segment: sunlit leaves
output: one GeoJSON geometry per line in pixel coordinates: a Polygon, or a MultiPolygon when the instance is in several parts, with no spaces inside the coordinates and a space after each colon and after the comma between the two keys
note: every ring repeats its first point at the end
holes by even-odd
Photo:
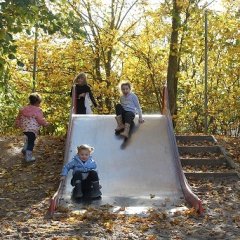
{"type": "MultiPolygon", "coordinates": [[[[224,134],[237,134],[239,123],[239,101],[238,97],[240,89],[239,80],[239,55],[240,49],[236,42],[239,37],[239,21],[233,14],[209,12],[208,15],[208,93],[208,118],[209,130],[213,133],[220,132],[224,134]]],[[[203,117],[204,113],[203,109],[204,103],[204,30],[204,21],[202,13],[197,10],[194,13],[194,19],[192,13],[188,24],[187,33],[183,41],[181,57],[182,59],[180,67],[181,73],[179,80],[179,110],[178,115],[181,125],[182,131],[203,131],[203,117]]]]}
{"type": "MultiPolygon", "coordinates": [[[[158,9],[150,10],[146,4],[138,6],[139,14],[129,14],[119,29],[116,19],[120,14],[121,0],[116,7],[115,18],[111,14],[111,6],[103,1],[50,1],[49,6],[49,12],[44,6],[37,18],[39,27],[38,52],[37,75],[36,88],[43,94],[44,100],[42,106],[49,119],[54,122],[52,131],[59,134],[64,131],[68,116],[65,105],[70,106],[69,92],[74,78],[78,72],[83,71],[88,74],[88,79],[98,103],[99,109],[94,109],[95,113],[105,114],[114,113],[114,105],[118,102],[119,94],[117,86],[120,80],[130,80],[133,84],[135,92],[139,97],[144,113],[159,113],[162,105],[162,87],[165,83],[167,70],[171,29],[170,6],[168,2],[158,4],[158,9]],[[89,16],[87,14],[84,4],[88,4],[91,11],[89,16]],[[64,118],[60,115],[64,111],[64,118]],[[58,31],[52,36],[48,35],[58,31]]],[[[209,25],[208,30],[209,57],[208,62],[208,112],[209,131],[213,132],[230,133],[230,129],[237,129],[239,125],[239,111],[240,103],[239,56],[240,52],[239,35],[239,18],[235,4],[225,1],[227,12],[221,12],[209,11],[208,16],[209,25]]],[[[202,10],[196,2],[178,1],[181,7],[181,26],[179,30],[180,42],[173,47],[180,50],[177,56],[180,60],[177,75],[179,80],[178,91],[178,111],[173,118],[181,124],[177,125],[177,131],[202,131],[204,115],[203,105],[204,95],[204,15],[202,10]]],[[[1,99],[3,109],[0,115],[4,121],[4,132],[8,127],[13,131],[12,123],[14,118],[11,114],[21,105],[27,104],[27,98],[32,86],[34,31],[35,15],[39,9],[34,6],[30,15],[25,13],[26,9],[16,5],[15,12],[18,29],[14,30],[10,28],[0,28],[0,40],[3,53],[0,57],[1,76],[0,87],[2,92],[1,99]],[[13,34],[17,31],[22,31],[22,34],[13,34]],[[8,113],[10,104],[13,110],[8,113]],[[21,25],[22,21],[26,21],[26,25],[21,25]],[[23,14],[24,18],[18,18],[23,14]]],[[[5,14],[10,23],[14,20],[5,14]]],[[[129,5],[124,6],[126,11],[129,5]]],[[[6,13],[10,10],[6,8],[6,13]]]]}

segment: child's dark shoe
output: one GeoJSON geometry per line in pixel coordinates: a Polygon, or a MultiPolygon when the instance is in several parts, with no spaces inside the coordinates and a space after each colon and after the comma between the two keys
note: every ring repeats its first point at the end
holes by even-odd
{"type": "Polygon", "coordinates": [[[93,198],[97,198],[101,196],[102,194],[100,190],[101,185],[100,187],[99,182],[100,181],[96,181],[92,182],[92,188],[90,193],[90,197],[93,198]]]}
{"type": "Polygon", "coordinates": [[[74,192],[74,196],[75,198],[79,198],[83,197],[82,187],[81,180],[77,180],[75,185],[74,192]]]}

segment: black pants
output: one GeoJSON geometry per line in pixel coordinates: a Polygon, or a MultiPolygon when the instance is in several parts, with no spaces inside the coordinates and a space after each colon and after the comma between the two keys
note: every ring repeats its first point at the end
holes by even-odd
{"type": "Polygon", "coordinates": [[[75,186],[75,184],[77,180],[81,180],[82,185],[82,189],[83,191],[86,190],[90,190],[92,185],[92,182],[97,181],[99,181],[99,179],[98,175],[96,171],[92,170],[93,171],[89,171],[88,174],[87,178],[84,180],[82,180],[82,172],[80,171],[76,171],[74,174],[72,179],[71,180],[71,185],[74,186],[75,186]]]}
{"type": "Polygon", "coordinates": [[[86,109],[85,104],[84,100],[85,102],[85,98],[83,97],[79,98],[81,99],[77,99],[77,105],[76,114],[86,114],[86,109]]]}
{"type": "Polygon", "coordinates": [[[133,121],[135,117],[135,114],[133,112],[129,111],[125,111],[122,106],[121,104],[117,104],[115,107],[117,117],[118,115],[122,115],[123,123],[127,123],[132,124],[133,121]]]}
{"type": "Polygon", "coordinates": [[[36,138],[36,137],[35,133],[31,132],[24,132],[24,133],[27,137],[28,141],[27,148],[26,150],[33,151],[34,145],[36,138]]]}

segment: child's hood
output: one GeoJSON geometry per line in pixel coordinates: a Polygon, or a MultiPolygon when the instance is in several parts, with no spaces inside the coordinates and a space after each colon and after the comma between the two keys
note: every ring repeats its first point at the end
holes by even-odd
{"type": "Polygon", "coordinates": [[[21,114],[26,117],[32,117],[39,114],[40,112],[40,111],[39,107],[33,106],[34,105],[29,105],[25,107],[21,110],[21,114]]]}

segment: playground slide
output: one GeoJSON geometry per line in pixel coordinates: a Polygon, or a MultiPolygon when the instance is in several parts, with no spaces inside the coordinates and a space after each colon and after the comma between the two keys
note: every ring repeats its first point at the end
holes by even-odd
{"type": "MultiPolygon", "coordinates": [[[[77,146],[81,144],[89,144],[95,148],[93,157],[97,163],[100,180],[102,195],[102,200],[93,201],[95,205],[109,204],[114,206],[127,207],[149,207],[158,206],[167,199],[176,202],[180,199],[185,198],[187,202],[194,207],[201,213],[202,211],[201,202],[195,194],[193,194],[182,171],[181,164],[179,159],[177,147],[170,120],[167,114],[163,115],[144,115],[145,123],[140,125],[135,122],[135,126],[129,139],[125,142],[121,137],[114,134],[114,130],[116,123],[113,115],[82,115],[72,114],[70,120],[70,124],[66,143],[65,162],[69,162],[76,153],[77,146]]],[[[58,190],[51,200],[50,211],[52,215],[58,205],[80,207],[71,200],[72,187],[70,183],[72,175],[70,171],[66,180],[61,183],[58,190]]]]}

